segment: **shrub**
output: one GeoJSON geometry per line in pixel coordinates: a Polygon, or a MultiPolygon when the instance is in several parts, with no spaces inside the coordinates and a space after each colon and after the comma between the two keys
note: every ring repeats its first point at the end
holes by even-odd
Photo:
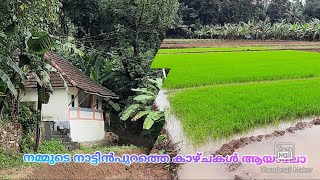
{"type": "Polygon", "coordinates": [[[19,167],[24,165],[24,163],[20,154],[16,153],[7,153],[3,151],[0,148],[0,169],[2,169],[14,167],[19,167]]]}
{"type": "Polygon", "coordinates": [[[59,140],[55,139],[51,139],[53,140],[49,140],[44,142],[40,145],[39,152],[37,153],[46,154],[61,154],[68,153],[68,151],[64,144],[59,140]]]}

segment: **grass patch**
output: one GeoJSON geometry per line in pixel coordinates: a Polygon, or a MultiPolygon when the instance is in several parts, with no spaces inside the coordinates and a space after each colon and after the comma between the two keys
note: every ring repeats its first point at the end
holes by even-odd
{"type": "Polygon", "coordinates": [[[241,52],[223,52],[183,54],[158,54],[152,64],[152,68],[170,68],[170,72],[163,86],[168,89],[172,89],[190,87],[196,87],[208,85],[251,82],[260,81],[268,81],[286,79],[292,79],[305,78],[320,77],[320,53],[297,51],[289,50],[281,51],[277,51],[241,52]]]}
{"type": "Polygon", "coordinates": [[[39,148],[39,152],[37,153],[44,154],[64,154],[69,153],[65,146],[60,140],[56,139],[51,139],[53,140],[50,140],[43,142],[39,148]]]}
{"type": "MultiPolygon", "coordinates": [[[[38,163],[27,163],[23,162],[23,153],[9,152],[0,151],[0,169],[3,169],[17,167],[31,167],[41,165],[38,163]]],[[[61,154],[70,153],[61,142],[62,141],[58,140],[53,139],[53,140],[46,141],[44,142],[40,145],[38,153],[41,154],[61,154]]],[[[31,151],[26,153],[30,153],[35,154],[35,152],[31,150],[29,150],[31,151]]]]}
{"type": "Polygon", "coordinates": [[[227,137],[233,134],[238,133],[245,132],[260,125],[270,124],[286,120],[296,119],[306,117],[313,115],[320,115],[320,78],[315,78],[306,80],[290,80],[274,82],[245,84],[217,86],[198,88],[177,92],[169,97],[171,104],[176,115],[181,119],[183,128],[186,133],[195,144],[200,144],[209,138],[216,138],[227,137]]]}
{"type": "Polygon", "coordinates": [[[3,169],[15,167],[25,167],[27,164],[23,162],[22,155],[20,153],[4,152],[1,149],[0,154],[0,169],[3,169]]]}

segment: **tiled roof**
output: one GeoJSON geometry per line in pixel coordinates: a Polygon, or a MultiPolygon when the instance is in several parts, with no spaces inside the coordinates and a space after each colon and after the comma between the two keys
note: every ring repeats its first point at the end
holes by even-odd
{"type": "MultiPolygon", "coordinates": [[[[52,87],[64,87],[64,81],[57,72],[51,72],[50,75],[50,79],[52,87]]],[[[34,76],[31,73],[27,74],[27,76],[28,79],[24,84],[26,88],[37,88],[37,82],[34,76]]],[[[72,85],[68,82],[66,82],[68,86],[68,87],[72,87],[72,85]]]]}
{"type": "MultiPolygon", "coordinates": [[[[79,88],[83,90],[87,93],[90,94],[94,94],[103,97],[108,97],[118,99],[118,96],[115,94],[110,90],[97,83],[83,73],[69,62],[60,56],[53,52],[47,52],[44,57],[45,59],[49,61],[52,66],[60,73],[67,82],[69,87],[75,87],[79,88]]],[[[51,73],[50,75],[52,87],[64,87],[64,82],[58,73],[51,73]]],[[[25,87],[35,88],[36,86],[36,80],[32,77],[30,77],[25,84],[27,86],[25,87]]]]}

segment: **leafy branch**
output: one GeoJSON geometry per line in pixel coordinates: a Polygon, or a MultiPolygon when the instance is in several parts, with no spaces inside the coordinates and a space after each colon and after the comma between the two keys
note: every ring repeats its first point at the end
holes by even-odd
{"type": "Polygon", "coordinates": [[[154,103],[155,100],[160,89],[162,85],[162,79],[160,78],[155,79],[157,80],[149,79],[148,80],[149,82],[146,88],[131,89],[138,94],[134,98],[135,103],[126,108],[122,113],[120,119],[126,122],[129,118],[132,122],[135,122],[141,119],[144,119],[143,129],[148,130],[150,130],[155,123],[166,120],[165,119],[165,114],[163,111],[159,111],[156,107],[154,103]]]}

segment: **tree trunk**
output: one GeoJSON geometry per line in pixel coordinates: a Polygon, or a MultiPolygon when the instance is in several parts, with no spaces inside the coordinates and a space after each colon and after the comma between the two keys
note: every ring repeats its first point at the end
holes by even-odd
{"type": "Polygon", "coordinates": [[[17,119],[19,112],[20,106],[19,108],[20,102],[20,95],[21,93],[19,89],[18,92],[17,96],[12,98],[12,111],[11,115],[12,119],[12,122],[16,122],[17,120],[17,119]]]}
{"type": "MultiPolygon", "coordinates": [[[[5,107],[4,102],[5,104],[6,98],[5,96],[3,100],[3,101],[0,102],[0,115],[3,115],[5,107]]],[[[5,95],[9,94],[9,88],[6,88],[5,95]]]]}
{"type": "Polygon", "coordinates": [[[37,112],[37,116],[36,133],[36,140],[35,149],[34,147],[35,152],[38,152],[40,144],[40,126],[42,119],[41,117],[42,113],[42,102],[41,98],[39,94],[40,90],[42,87],[38,84],[37,83],[38,99],[37,112]]]}
{"type": "Polygon", "coordinates": [[[136,29],[135,33],[134,48],[134,55],[137,57],[139,54],[140,49],[139,46],[139,29],[138,31],[139,28],[137,24],[136,26],[135,30],[136,29]]]}

